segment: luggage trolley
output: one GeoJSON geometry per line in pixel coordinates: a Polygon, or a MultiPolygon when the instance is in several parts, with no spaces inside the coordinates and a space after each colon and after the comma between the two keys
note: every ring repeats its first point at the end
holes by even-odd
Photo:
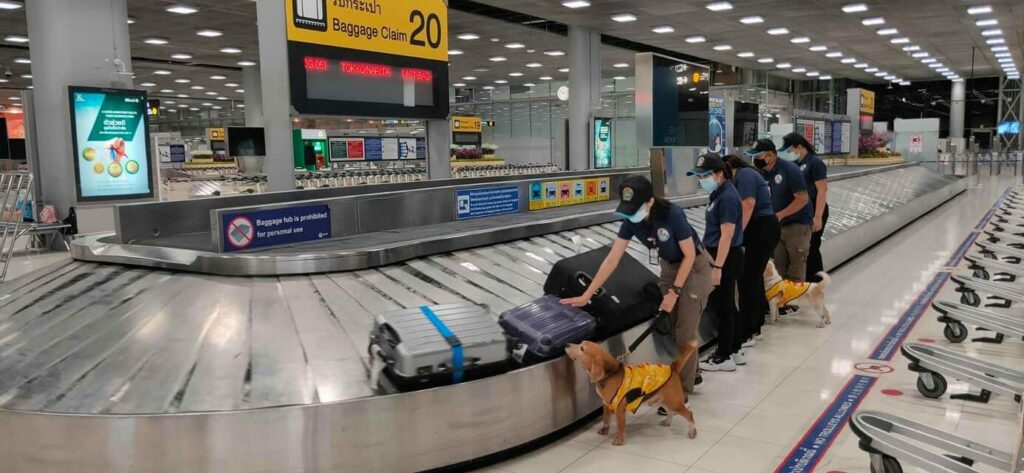
{"type": "Polygon", "coordinates": [[[1019,249],[992,243],[976,241],[975,244],[979,249],[979,253],[991,259],[997,260],[1004,263],[1015,265],[1020,265],[1024,259],[1024,250],[1019,249]]]}
{"type": "Polygon", "coordinates": [[[977,255],[968,255],[963,259],[969,263],[968,268],[973,271],[973,276],[983,279],[992,280],[998,282],[1013,282],[1019,279],[1024,279],[1024,267],[1018,264],[1014,264],[991,258],[981,257],[977,255]]]}
{"type": "Polygon", "coordinates": [[[900,347],[902,354],[910,361],[908,369],[918,374],[917,388],[922,395],[934,400],[945,394],[948,386],[945,376],[965,382],[974,387],[980,388],[980,393],[976,394],[971,393],[951,394],[949,399],[988,403],[993,394],[1009,396],[1016,402],[1021,402],[1021,394],[1024,390],[1024,373],[960,353],[935,346],[916,343],[906,343],[900,347]]]}
{"type": "Polygon", "coordinates": [[[987,293],[989,301],[999,301],[986,303],[986,307],[1003,308],[1010,308],[1011,304],[1024,302],[1024,290],[1017,284],[991,281],[964,274],[954,274],[949,278],[958,286],[957,291],[961,293],[961,303],[976,307],[980,306],[981,299],[977,292],[987,293]]]}
{"type": "Polygon", "coordinates": [[[872,473],[902,473],[901,461],[933,473],[979,473],[972,465],[979,463],[993,466],[1003,471],[1012,471],[1013,454],[901,417],[876,411],[858,411],[849,418],[850,428],[859,439],[859,448],[870,455],[872,473]],[[933,450],[942,450],[948,453],[938,453],[933,450]]]}
{"type": "Polygon", "coordinates": [[[1019,236],[1015,234],[1006,232],[998,232],[990,230],[984,230],[983,232],[985,239],[992,243],[996,243],[1015,248],[1024,249],[1024,236],[1019,236]]]}
{"type": "Polygon", "coordinates": [[[990,337],[971,339],[975,342],[994,343],[1002,343],[1005,336],[1024,338],[1024,317],[995,312],[966,305],[942,301],[932,303],[934,309],[941,314],[937,320],[947,325],[943,331],[944,335],[950,342],[959,343],[966,339],[968,332],[964,324],[967,323],[979,328],[996,333],[995,337],[990,337]]]}

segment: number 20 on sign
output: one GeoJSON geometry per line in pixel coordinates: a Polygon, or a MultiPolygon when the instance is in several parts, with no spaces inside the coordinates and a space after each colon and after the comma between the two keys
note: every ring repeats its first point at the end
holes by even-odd
{"type": "Polygon", "coordinates": [[[448,34],[447,7],[443,0],[286,0],[287,40],[335,47],[376,52],[439,61],[448,61],[448,34]]]}

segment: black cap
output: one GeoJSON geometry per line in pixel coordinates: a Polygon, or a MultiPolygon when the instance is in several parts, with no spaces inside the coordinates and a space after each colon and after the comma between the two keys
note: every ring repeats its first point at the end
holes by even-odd
{"type": "Polygon", "coordinates": [[[754,157],[759,155],[767,151],[777,151],[774,143],[771,139],[765,138],[756,141],[751,150],[745,152],[746,155],[750,157],[754,157]]]}
{"type": "Polygon", "coordinates": [[[805,137],[801,133],[793,132],[788,134],[783,137],[783,143],[782,147],[777,151],[781,152],[785,152],[795,145],[799,145],[807,147],[808,143],[805,137]]]}
{"type": "Polygon", "coordinates": [[[696,167],[687,172],[687,176],[697,176],[701,177],[706,176],[716,171],[723,171],[726,169],[726,165],[720,155],[716,153],[707,153],[698,157],[696,163],[696,167]]]}
{"type": "Polygon", "coordinates": [[[653,186],[648,178],[638,175],[630,175],[619,186],[620,203],[616,209],[615,213],[625,217],[633,216],[645,202],[646,203],[654,196],[653,191],[653,186]]]}

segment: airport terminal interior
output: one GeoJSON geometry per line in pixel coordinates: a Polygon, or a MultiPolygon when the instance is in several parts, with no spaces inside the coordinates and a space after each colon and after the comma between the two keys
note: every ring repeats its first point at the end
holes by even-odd
{"type": "Polygon", "coordinates": [[[998,0],[0,0],[0,473],[599,472],[749,473],[1024,473],[1024,81],[1024,1],[998,0]]]}

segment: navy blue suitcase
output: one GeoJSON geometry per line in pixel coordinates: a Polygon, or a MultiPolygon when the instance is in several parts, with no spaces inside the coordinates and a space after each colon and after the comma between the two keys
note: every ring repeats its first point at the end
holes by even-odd
{"type": "Polygon", "coordinates": [[[583,310],[561,304],[556,296],[547,295],[541,298],[502,313],[499,318],[499,323],[513,343],[512,357],[515,361],[527,364],[560,356],[567,344],[580,342],[592,336],[596,327],[596,319],[583,310]]]}

